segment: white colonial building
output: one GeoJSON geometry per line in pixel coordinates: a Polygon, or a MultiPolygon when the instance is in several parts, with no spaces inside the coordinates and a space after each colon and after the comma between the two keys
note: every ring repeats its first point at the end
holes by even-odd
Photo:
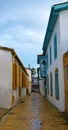
{"type": "Polygon", "coordinates": [[[29,76],[24,66],[15,52],[14,49],[10,48],[2,47],[0,45],[0,107],[6,108],[10,108],[14,106],[18,101],[19,97],[21,99],[25,97],[26,95],[26,89],[28,86],[29,76]]]}
{"type": "Polygon", "coordinates": [[[67,94],[68,96],[68,90],[67,93],[65,93],[65,88],[64,77],[67,76],[68,76],[68,69],[67,71],[65,75],[64,76],[64,72],[63,55],[64,55],[67,50],[68,52],[68,2],[64,3],[63,3],[52,6],[50,15],[48,24],[45,37],[43,45],[43,53],[46,57],[46,71],[47,69],[46,79],[47,97],[49,101],[57,107],[60,111],[64,112],[66,109],[66,108],[68,105],[66,106],[65,102],[66,98],[65,99],[66,95],[65,94],[67,94]]]}

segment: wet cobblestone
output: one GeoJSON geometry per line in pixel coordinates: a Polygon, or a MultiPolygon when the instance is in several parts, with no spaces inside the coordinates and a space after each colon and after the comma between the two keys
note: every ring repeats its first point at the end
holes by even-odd
{"type": "Polygon", "coordinates": [[[59,112],[56,108],[41,96],[40,94],[36,93],[32,93],[32,95],[31,96],[27,96],[25,102],[23,103],[18,103],[15,108],[6,115],[0,122],[0,130],[68,130],[68,117],[59,112]]]}

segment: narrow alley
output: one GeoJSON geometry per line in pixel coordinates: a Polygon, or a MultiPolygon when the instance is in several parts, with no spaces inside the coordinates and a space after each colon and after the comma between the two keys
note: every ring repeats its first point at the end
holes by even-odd
{"type": "Polygon", "coordinates": [[[0,130],[68,130],[68,120],[66,116],[61,113],[51,104],[46,100],[38,93],[32,93],[31,96],[27,96],[25,100],[25,102],[21,102],[16,105],[14,109],[13,109],[4,117],[0,120],[0,130]]]}

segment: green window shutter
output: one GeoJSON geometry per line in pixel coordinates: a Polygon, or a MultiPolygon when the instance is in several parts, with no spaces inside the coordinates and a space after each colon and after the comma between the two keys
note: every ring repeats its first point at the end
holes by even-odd
{"type": "Polygon", "coordinates": [[[58,58],[57,57],[57,33],[55,33],[54,38],[54,59],[58,58]]]}

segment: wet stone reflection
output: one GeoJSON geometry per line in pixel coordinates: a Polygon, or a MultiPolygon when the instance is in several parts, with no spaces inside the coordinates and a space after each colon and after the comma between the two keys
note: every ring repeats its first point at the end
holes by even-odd
{"type": "Polygon", "coordinates": [[[31,130],[33,129],[34,130],[40,130],[42,123],[42,121],[40,119],[36,119],[32,121],[31,126],[31,130]]]}
{"type": "Polygon", "coordinates": [[[31,96],[26,96],[24,103],[20,103],[20,101],[15,107],[15,108],[10,111],[5,118],[3,118],[0,122],[0,130],[68,130],[68,116],[66,116],[58,111],[55,107],[44,98],[38,93],[32,93],[31,96]]]}

